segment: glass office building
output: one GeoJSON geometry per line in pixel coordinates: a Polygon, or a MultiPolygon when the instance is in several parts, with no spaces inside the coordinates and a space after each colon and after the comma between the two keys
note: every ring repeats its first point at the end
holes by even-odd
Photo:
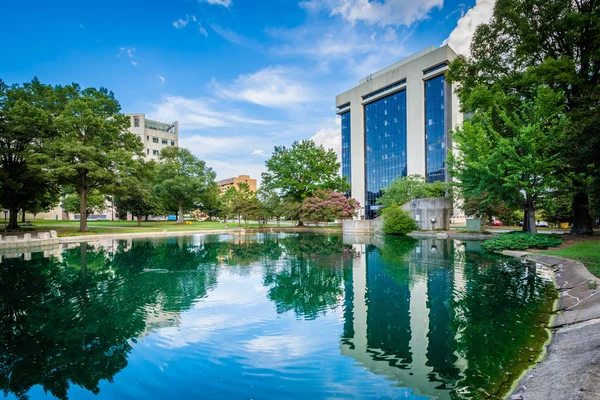
{"type": "Polygon", "coordinates": [[[425,129],[426,151],[426,182],[446,181],[446,143],[447,137],[446,133],[445,106],[445,100],[446,84],[444,75],[443,75],[424,81],[425,89],[425,129]]]}
{"type": "Polygon", "coordinates": [[[336,96],[336,113],[341,117],[342,173],[351,184],[352,188],[351,194],[361,205],[359,217],[369,219],[376,217],[380,208],[377,202],[385,190],[396,178],[411,175],[420,175],[430,182],[450,180],[446,163],[447,153],[453,150],[451,138],[448,132],[464,120],[458,106],[458,98],[444,77],[449,65],[458,55],[447,45],[439,48],[429,47],[368,76],[360,80],[358,85],[336,96]]]}
{"type": "Polygon", "coordinates": [[[377,100],[364,106],[365,124],[365,183],[366,187],[365,216],[369,219],[376,215],[379,208],[376,201],[382,194],[382,189],[386,188],[397,176],[406,176],[407,171],[406,148],[407,143],[406,118],[406,90],[402,91],[377,100]]]}
{"type": "MultiPolygon", "coordinates": [[[[345,177],[347,182],[351,185],[351,146],[350,115],[349,111],[340,115],[341,119],[342,154],[342,176],[345,177]]],[[[346,194],[351,197],[351,190],[346,194]]]]}

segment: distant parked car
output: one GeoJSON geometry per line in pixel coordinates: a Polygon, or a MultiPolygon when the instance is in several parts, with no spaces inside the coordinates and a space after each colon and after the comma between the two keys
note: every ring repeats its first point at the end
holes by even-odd
{"type": "Polygon", "coordinates": [[[522,222],[521,220],[518,225],[521,226],[525,225],[524,224],[523,220],[522,222]]]}
{"type": "Polygon", "coordinates": [[[500,221],[493,221],[492,224],[492,226],[503,226],[503,223],[500,221]]]}
{"type": "Polygon", "coordinates": [[[542,221],[537,221],[536,226],[537,227],[549,227],[549,226],[548,222],[542,221]]]}

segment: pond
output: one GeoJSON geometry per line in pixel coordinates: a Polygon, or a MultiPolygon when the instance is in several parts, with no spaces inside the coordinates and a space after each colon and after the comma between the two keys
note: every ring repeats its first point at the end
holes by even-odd
{"type": "Polygon", "coordinates": [[[548,336],[546,329],[556,292],[549,273],[536,264],[481,253],[480,243],[451,240],[351,237],[334,234],[214,235],[132,240],[114,240],[67,245],[58,252],[2,258],[0,265],[0,386],[8,398],[110,399],[135,398],[169,399],[174,398],[409,398],[416,399],[501,398],[520,374],[537,359],[548,336]]]}

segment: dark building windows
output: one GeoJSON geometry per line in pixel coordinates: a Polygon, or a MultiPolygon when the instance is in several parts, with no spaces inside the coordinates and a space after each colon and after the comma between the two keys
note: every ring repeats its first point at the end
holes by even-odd
{"type": "Polygon", "coordinates": [[[427,182],[445,181],[446,163],[446,155],[447,151],[446,144],[445,101],[446,84],[444,75],[425,81],[425,130],[426,152],[426,176],[427,182]]]}
{"type": "Polygon", "coordinates": [[[407,160],[406,156],[407,142],[406,117],[406,90],[395,93],[365,105],[365,182],[366,186],[365,207],[365,218],[370,219],[375,217],[379,206],[375,203],[382,194],[382,189],[387,187],[397,176],[407,176],[407,160]]]}
{"type": "MultiPolygon", "coordinates": [[[[346,112],[341,115],[341,126],[342,148],[342,176],[345,177],[347,182],[351,185],[351,139],[350,116],[350,112],[346,112]]],[[[348,192],[348,195],[351,196],[351,192],[348,192]]]]}
{"type": "Polygon", "coordinates": [[[133,118],[134,122],[134,127],[140,127],[140,118],[138,116],[134,116],[133,118]]]}

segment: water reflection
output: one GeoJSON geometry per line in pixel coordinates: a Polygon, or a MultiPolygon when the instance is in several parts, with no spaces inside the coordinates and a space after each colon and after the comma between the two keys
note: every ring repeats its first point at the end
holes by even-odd
{"type": "Polygon", "coordinates": [[[555,293],[550,282],[538,278],[535,265],[484,255],[473,244],[449,240],[380,239],[344,237],[337,235],[281,234],[250,236],[215,235],[146,240],[116,240],[69,246],[56,257],[5,258],[0,265],[0,386],[9,397],[36,398],[46,392],[58,398],[84,398],[90,395],[171,398],[174,386],[182,397],[390,397],[487,398],[503,395],[513,378],[534,359],[546,337],[544,328],[555,293]]]}

